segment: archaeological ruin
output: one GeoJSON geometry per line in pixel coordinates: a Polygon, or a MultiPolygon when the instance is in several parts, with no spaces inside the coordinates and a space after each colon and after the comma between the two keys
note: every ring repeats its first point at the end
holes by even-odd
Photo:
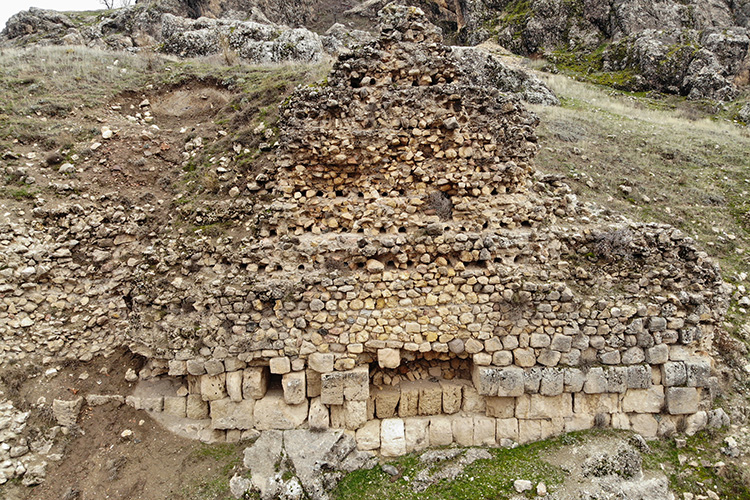
{"type": "Polygon", "coordinates": [[[534,171],[536,117],[515,96],[484,85],[418,9],[392,5],[383,10],[380,37],[340,56],[326,82],[297,90],[283,105],[275,168],[259,174],[247,194],[232,197],[213,209],[229,221],[226,234],[161,235],[141,230],[151,214],[101,200],[85,200],[56,209],[37,209],[35,216],[46,222],[32,237],[13,226],[3,227],[0,246],[19,261],[4,274],[3,355],[8,360],[31,356],[27,343],[36,344],[34,355],[85,360],[123,345],[146,358],[137,390],[126,401],[185,433],[209,441],[235,440],[270,429],[347,429],[361,449],[392,457],[435,445],[506,446],[597,426],[631,429],[649,437],[703,427],[722,415],[710,409],[716,383],[708,350],[728,300],[717,266],[681,231],[665,225],[632,223],[579,200],[560,179],[534,171]]]}

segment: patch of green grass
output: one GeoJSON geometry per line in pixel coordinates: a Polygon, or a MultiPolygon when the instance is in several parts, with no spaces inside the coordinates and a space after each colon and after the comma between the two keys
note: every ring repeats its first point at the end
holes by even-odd
{"type": "Polygon", "coordinates": [[[242,462],[242,446],[235,444],[223,443],[211,445],[204,444],[190,454],[192,459],[205,465],[206,474],[197,478],[189,485],[185,487],[182,493],[183,497],[190,500],[228,500],[233,498],[229,491],[229,480],[242,462]]]}
{"type": "MultiPolygon", "coordinates": [[[[517,479],[527,479],[535,483],[543,481],[552,489],[564,480],[565,474],[561,468],[547,462],[540,457],[543,452],[563,445],[578,442],[575,433],[561,437],[525,445],[513,449],[501,448],[487,449],[493,458],[478,460],[467,467],[453,482],[444,480],[430,486],[424,492],[414,492],[410,486],[419,471],[428,467],[420,463],[417,454],[411,454],[388,463],[399,470],[400,476],[394,479],[384,472],[380,466],[367,470],[355,471],[344,478],[333,493],[332,498],[340,500],[354,498],[363,500],[414,499],[443,499],[447,498],[460,500],[507,499],[518,495],[513,488],[513,482],[517,479]]],[[[442,464],[428,466],[431,470],[438,470],[442,464]]]]}

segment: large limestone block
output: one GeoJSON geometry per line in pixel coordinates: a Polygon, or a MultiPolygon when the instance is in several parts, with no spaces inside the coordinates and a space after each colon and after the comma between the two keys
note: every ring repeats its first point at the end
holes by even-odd
{"type": "Polygon", "coordinates": [[[473,426],[474,430],[473,441],[474,446],[496,446],[496,419],[483,416],[474,416],[473,426]]]}
{"type": "Polygon", "coordinates": [[[462,396],[462,411],[468,413],[484,413],[486,408],[485,397],[480,395],[471,383],[466,382],[463,387],[462,396]]]}
{"type": "Polygon", "coordinates": [[[374,396],[375,408],[375,415],[380,419],[396,417],[396,410],[398,406],[401,394],[400,387],[396,386],[375,386],[372,390],[374,396]]]}
{"type": "Polygon", "coordinates": [[[391,368],[389,369],[397,368],[400,364],[401,360],[400,351],[399,349],[385,348],[381,348],[383,349],[378,349],[377,353],[378,363],[381,368],[391,368]]]}
{"type": "Polygon", "coordinates": [[[505,419],[514,417],[515,411],[516,399],[514,398],[486,397],[486,415],[489,417],[505,419]]]}
{"type": "Polygon", "coordinates": [[[707,412],[703,411],[698,411],[696,414],[688,415],[685,419],[685,429],[684,431],[686,435],[691,436],[702,430],[707,427],[708,421],[708,417],[707,412]]]}
{"type": "Polygon", "coordinates": [[[472,378],[474,386],[479,394],[483,396],[516,397],[522,395],[524,391],[523,369],[515,366],[499,368],[495,367],[479,366],[475,365],[472,374],[472,378]]]}
{"type": "Polygon", "coordinates": [[[398,411],[399,417],[403,418],[417,416],[419,413],[419,400],[420,384],[416,382],[405,382],[401,384],[401,393],[399,407],[398,411]]]}
{"type": "Polygon", "coordinates": [[[563,393],[564,385],[564,372],[562,369],[552,368],[544,368],[541,372],[541,376],[539,393],[544,396],[556,396],[563,393]]]}
{"type": "Polygon", "coordinates": [[[308,358],[308,366],[319,373],[328,373],[334,371],[334,357],[333,353],[320,353],[316,352],[311,354],[308,358]]]}
{"type": "Polygon", "coordinates": [[[454,414],[461,410],[462,400],[463,384],[452,380],[441,380],[439,382],[443,392],[442,397],[443,413],[448,414],[454,414]]]}
{"type": "Polygon", "coordinates": [[[514,418],[498,418],[496,421],[496,440],[499,442],[504,439],[508,439],[514,441],[518,441],[519,437],[519,433],[518,420],[514,418]]]}
{"type": "Polygon", "coordinates": [[[542,420],[519,420],[518,423],[519,431],[518,442],[522,444],[535,441],[542,439],[542,420]]]}
{"type": "Polygon", "coordinates": [[[515,418],[522,419],[543,419],[559,417],[562,418],[568,417],[573,415],[573,409],[572,396],[569,392],[558,396],[544,396],[536,394],[520,396],[517,400],[515,418]]]}
{"type": "Polygon", "coordinates": [[[307,369],[306,372],[307,398],[315,398],[321,396],[321,374],[313,369],[307,369]]]}
{"type": "Polygon", "coordinates": [[[355,430],[363,426],[367,421],[367,401],[351,401],[347,400],[344,404],[345,422],[346,429],[355,430]]]}
{"type": "Polygon", "coordinates": [[[570,417],[565,418],[565,432],[573,432],[577,431],[590,429],[594,427],[595,423],[595,415],[591,414],[578,413],[570,417]]]}
{"type": "Polygon", "coordinates": [[[430,423],[429,432],[429,441],[431,446],[446,446],[453,443],[452,420],[455,417],[441,416],[434,416],[429,419],[430,423]]]}
{"type": "Polygon", "coordinates": [[[382,419],[380,429],[381,433],[380,436],[381,446],[380,451],[383,456],[389,457],[405,455],[406,451],[405,426],[403,420],[399,418],[382,419]]]}
{"type": "Polygon", "coordinates": [[[190,419],[200,420],[209,418],[209,406],[207,402],[203,400],[199,394],[189,394],[186,399],[186,417],[190,419]]]}
{"type": "Polygon", "coordinates": [[[698,389],[691,387],[670,387],[666,389],[666,407],[669,414],[675,415],[690,414],[695,413],[699,410],[700,396],[698,389]]]}
{"type": "Polygon", "coordinates": [[[428,418],[420,417],[410,418],[404,419],[405,430],[406,450],[407,453],[424,450],[430,446],[429,435],[429,427],[430,421],[428,418]]]}
{"type": "Polygon", "coordinates": [[[367,401],[369,398],[369,368],[366,366],[360,366],[348,371],[341,372],[344,379],[344,397],[346,400],[357,401],[367,401]]]}
{"type": "Polygon", "coordinates": [[[626,413],[660,413],[665,401],[664,387],[660,385],[653,386],[648,389],[629,389],[622,399],[622,411],[626,413]]]}
{"type": "Polygon", "coordinates": [[[595,367],[590,369],[586,375],[586,380],[583,387],[583,391],[587,394],[597,394],[607,392],[607,379],[604,370],[600,367],[595,367]]]}
{"type": "Polygon", "coordinates": [[[684,362],[678,361],[671,361],[662,365],[662,381],[663,385],[668,387],[685,385],[687,381],[687,375],[684,362]]]}
{"type": "Polygon", "coordinates": [[[177,417],[184,418],[186,417],[186,405],[187,399],[186,397],[170,396],[164,396],[164,405],[163,409],[165,414],[177,417]]]}
{"type": "Polygon", "coordinates": [[[708,359],[700,358],[693,358],[685,361],[687,386],[692,387],[706,387],[709,385],[710,375],[710,362],[708,359]]]}
{"type": "Polygon", "coordinates": [[[291,371],[291,361],[289,357],[274,357],[269,360],[269,369],[272,374],[285,374],[291,371]]]}
{"type": "Polygon", "coordinates": [[[624,393],[627,389],[627,367],[611,367],[606,369],[605,373],[607,380],[607,392],[612,393],[624,393]]]}
{"type": "Polygon", "coordinates": [[[219,399],[210,402],[211,424],[212,429],[236,429],[245,430],[253,428],[254,424],[253,414],[254,412],[255,400],[251,399],[234,402],[230,398],[219,399]]]}
{"type": "Polygon", "coordinates": [[[619,395],[606,393],[600,394],[590,394],[578,393],[573,395],[573,400],[574,404],[573,409],[574,413],[579,414],[590,414],[590,415],[615,413],[620,411],[619,404],[619,395]]]}
{"type": "Polygon", "coordinates": [[[369,421],[359,429],[356,431],[355,438],[357,444],[357,448],[362,451],[368,451],[380,449],[381,421],[376,419],[369,421]]]}
{"type": "Polygon", "coordinates": [[[303,403],[306,399],[306,379],[304,371],[286,373],[282,377],[282,385],[285,401],[287,404],[294,405],[303,403]]]}
{"type": "Polygon", "coordinates": [[[659,423],[652,414],[632,414],[630,417],[630,426],[633,431],[645,437],[656,437],[659,429],[659,423]]]}
{"type": "Polygon", "coordinates": [[[235,402],[240,402],[243,398],[242,388],[243,382],[243,371],[234,371],[226,373],[226,387],[227,393],[230,399],[235,402]]]}
{"type": "Polygon", "coordinates": [[[297,428],[303,424],[307,418],[308,414],[308,402],[306,398],[302,404],[294,405],[290,405],[285,402],[282,391],[269,391],[264,398],[255,401],[254,411],[255,425],[256,429],[263,430],[280,429],[280,430],[297,428]]]}
{"type": "Polygon", "coordinates": [[[222,399],[227,397],[225,380],[226,378],[225,373],[221,373],[217,375],[202,375],[200,378],[201,395],[205,401],[212,401],[222,399]]]}
{"type": "Polygon", "coordinates": [[[443,392],[440,383],[423,381],[419,385],[419,394],[418,411],[419,415],[436,415],[442,413],[442,396],[443,392]]]}
{"type": "Polygon", "coordinates": [[[246,399],[260,399],[264,397],[268,388],[268,374],[269,372],[267,367],[248,367],[243,372],[243,380],[242,384],[243,398],[246,399]]]}
{"type": "Polygon", "coordinates": [[[552,419],[540,420],[538,421],[541,422],[541,433],[542,439],[545,439],[562,434],[564,431],[565,423],[565,419],[557,417],[552,419]]]}
{"type": "Polygon", "coordinates": [[[321,401],[319,396],[310,400],[310,405],[308,417],[308,424],[310,429],[314,431],[322,431],[327,430],[330,426],[330,417],[328,408],[321,401]]]}
{"type": "Polygon", "coordinates": [[[331,405],[330,408],[330,415],[331,427],[335,429],[346,429],[346,414],[345,409],[343,405],[331,405]]]}
{"type": "Polygon", "coordinates": [[[332,372],[321,375],[321,399],[324,404],[329,405],[343,405],[344,399],[344,380],[342,372],[332,372]]]}
{"type": "Polygon", "coordinates": [[[627,367],[627,385],[628,389],[648,389],[652,384],[651,370],[650,367],[643,365],[635,365],[627,367]]]}
{"type": "Polygon", "coordinates": [[[473,417],[461,417],[457,416],[452,418],[452,428],[454,441],[460,446],[473,446],[474,440],[474,421],[473,417]]]}

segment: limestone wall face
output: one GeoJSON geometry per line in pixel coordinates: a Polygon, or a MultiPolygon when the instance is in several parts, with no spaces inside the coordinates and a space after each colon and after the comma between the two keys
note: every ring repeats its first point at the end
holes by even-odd
{"type": "Polygon", "coordinates": [[[392,455],[434,444],[510,444],[601,424],[634,429],[648,436],[706,424],[713,385],[708,347],[727,304],[718,267],[688,238],[670,226],[636,223],[605,216],[577,200],[559,179],[533,173],[536,118],[509,95],[473,85],[471,71],[459,66],[417,8],[390,7],[384,11],[381,38],[339,59],[326,85],[298,90],[284,107],[277,169],[256,176],[257,199],[232,199],[190,216],[197,222],[226,224],[227,233],[213,238],[197,233],[157,234],[149,210],[131,208],[106,199],[34,213],[46,228],[4,226],[0,246],[14,250],[3,287],[5,359],[23,359],[30,353],[83,359],[125,343],[150,359],[141,379],[173,378],[180,389],[157,397],[130,398],[134,406],[208,424],[217,437],[268,429],[343,427],[355,432],[360,447],[392,455]],[[46,235],[47,250],[41,252],[31,236],[46,235]],[[19,329],[39,342],[27,342],[14,334],[19,329]]]}

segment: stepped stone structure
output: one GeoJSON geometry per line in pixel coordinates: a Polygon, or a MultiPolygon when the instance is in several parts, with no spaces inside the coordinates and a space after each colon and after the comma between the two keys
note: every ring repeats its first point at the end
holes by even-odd
{"type": "MultiPolygon", "coordinates": [[[[234,439],[264,430],[341,428],[353,432],[359,448],[391,456],[439,445],[508,445],[595,426],[630,428],[647,436],[699,428],[721,415],[710,411],[714,382],[708,348],[728,302],[717,266],[676,228],[612,219],[577,201],[563,182],[534,172],[536,117],[511,95],[475,83],[482,80],[458,59],[418,8],[389,5],[382,12],[380,38],[340,57],[325,85],[297,90],[283,108],[276,172],[258,175],[258,200],[233,200],[239,233],[232,237],[180,239],[163,244],[136,229],[149,215],[112,210],[99,219],[99,229],[78,235],[91,249],[118,219],[133,230],[114,239],[115,251],[92,250],[93,266],[77,268],[92,304],[72,323],[61,322],[57,352],[70,353],[85,339],[101,343],[102,352],[122,342],[150,359],[139,375],[145,384],[168,380],[164,390],[129,397],[127,403],[186,422],[204,422],[211,439],[234,439]],[[149,260],[146,267],[123,266],[139,251],[149,260]]],[[[50,263],[44,274],[20,271],[7,279],[38,281],[26,294],[65,285],[50,263]]],[[[38,216],[63,220],[71,230],[83,223],[82,208],[38,216]]],[[[71,256],[59,248],[59,259],[71,256]]]]}

